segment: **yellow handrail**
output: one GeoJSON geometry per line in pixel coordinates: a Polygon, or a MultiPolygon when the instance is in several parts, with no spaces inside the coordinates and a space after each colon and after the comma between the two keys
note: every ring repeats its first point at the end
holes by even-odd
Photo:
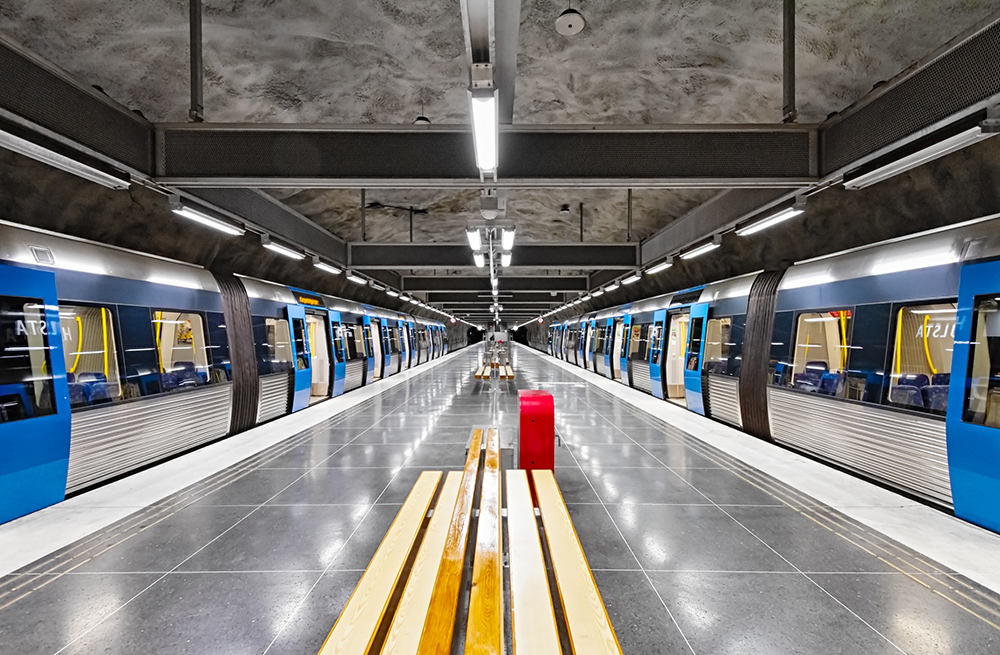
{"type": "Polygon", "coordinates": [[[78,330],[77,351],[74,363],[69,372],[71,373],[75,373],[79,363],[82,352],[83,339],[82,328],[82,322],[81,317],[77,314],[76,321],[78,330]]]}
{"type": "Polygon", "coordinates": [[[896,364],[895,371],[897,378],[901,373],[901,347],[902,325],[902,318],[904,309],[900,309],[898,314],[895,350],[895,360],[896,364]]]}
{"type": "Polygon", "coordinates": [[[934,365],[929,350],[928,337],[927,335],[929,318],[930,318],[929,314],[925,314],[923,334],[923,340],[924,348],[930,370],[932,374],[937,374],[937,370],[934,365]]]}
{"type": "Polygon", "coordinates": [[[106,309],[102,307],[101,310],[102,325],[103,341],[103,357],[105,382],[107,382],[109,369],[108,352],[108,341],[106,309]]]}

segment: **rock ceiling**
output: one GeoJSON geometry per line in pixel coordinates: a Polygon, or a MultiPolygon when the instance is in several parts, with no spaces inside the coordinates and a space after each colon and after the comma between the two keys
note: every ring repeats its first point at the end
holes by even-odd
{"type": "MultiPolygon", "coordinates": [[[[466,63],[459,1],[205,0],[206,119],[215,122],[356,123],[398,124],[411,122],[421,109],[436,123],[467,123],[466,63]]],[[[781,104],[781,0],[627,0],[573,3],[588,17],[588,28],[575,38],[557,36],[552,25],[564,2],[522,0],[515,110],[515,123],[638,123],[779,122],[781,104]]],[[[0,32],[154,121],[186,121],[188,98],[187,1],[181,0],[0,0],[0,32]]],[[[875,83],[893,76],[999,8],[997,0],[810,0],[798,3],[797,76],[800,122],[818,122],[862,97],[875,83]]],[[[623,190],[566,190],[512,190],[508,208],[522,238],[538,241],[579,241],[579,202],[584,203],[585,239],[594,243],[625,240],[626,194],[623,190]],[[569,215],[558,212],[563,202],[572,206],[569,215]]],[[[465,223],[476,217],[476,193],[450,190],[371,190],[367,200],[428,209],[414,221],[414,241],[460,241],[465,223]]],[[[347,240],[361,238],[358,191],[292,189],[271,191],[290,206],[347,240]]],[[[705,190],[635,190],[633,238],[644,238],[713,194],[705,190]]],[[[368,212],[370,241],[407,241],[409,236],[407,212],[382,210],[368,212]]]]}

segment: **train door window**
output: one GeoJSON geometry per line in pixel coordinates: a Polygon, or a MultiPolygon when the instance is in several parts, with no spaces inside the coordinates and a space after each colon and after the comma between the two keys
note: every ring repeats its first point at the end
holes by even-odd
{"type": "Polygon", "coordinates": [[[707,324],[705,341],[704,368],[707,373],[722,374],[727,374],[731,347],[735,346],[732,340],[733,319],[731,317],[710,319],[707,324]]]}
{"type": "MultiPolygon", "coordinates": [[[[107,307],[82,306],[60,304],[59,311],[63,348],[71,408],[76,408],[122,400],[123,388],[120,378],[113,315],[107,307]]],[[[142,395],[137,388],[130,391],[130,397],[142,395]]]]}
{"type": "Polygon", "coordinates": [[[209,362],[211,366],[210,375],[212,382],[227,382],[232,380],[231,362],[229,356],[228,338],[224,314],[210,312],[206,314],[209,345],[205,348],[209,351],[209,362]]]}
{"type": "Polygon", "coordinates": [[[963,416],[964,421],[1000,429],[1000,298],[990,295],[975,298],[973,309],[972,338],[970,349],[968,372],[969,377],[966,383],[966,395],[963,416]]]}
{"type": "Polygon", "coordinates": [[[887,398],[890,404],[911,409],[923,410],[942,415],[946,413],[957,312],[957,302],[942,303],[900,307],[895,314],[895,337],[887,398]]]}
{"type": "Polygon", "coordinates": [[[690,335],[690,339],[687,352],[685,369],[691,371],[696,371],[700,370],[700,360],[702,345],[702,335],[704,324],[704,318],[698,317],[691,320],[690,335]]]}
{"type": "Polygon", "coordinates": [[[324,314],[306,313],[306,323],[308,346],[308,351],[311,363],[311,394],[310,403],[316,402],[329,396],[329,379],[330,369],[329,348],[327,334],[328,317],[324,314]]]}
{"type": "Polygon", "coordinates": [[[0,423],[3,423],[54,414],[56,410],[49,344],[49,326],[46,320],[43,300],[33,298],[0,296],[0,423]]]}
{"type": "Polygon", "coordinates": [[[180,388],[200,386],[211,382],[203,319],[201,314],[160,310],[154,310],[152,322],[155,336],[160,374],[160,391],[170,391],[180,388]]]}
{"type": "Polygon", "coordinates": [[[293,353],[288,320],[280,318],[267,318],[265,322],[266,330],[267,357],[271,365],[270,371],[275,373],[293,369],[293,353]]]}
{"type": "Polygon", "coordinates": [[[681,401],[685,398],[684,383],[684,371],[687,361],[690,317],[689,313],[670,314],[663,374],[666,385],[668,398],[677,401],[681,401]]]}
{"type": "Polygon", "coordinates": [[[345,362],[345,346],[344,329],[341,323],[334,323],[332,330],[333,344],[334,354],[337,362],[345,362]]]}
{"type": "Polygon", "coordinates": [[[648,346],[650,353],[650,361],[655,364],[660,362],[662,349],[662,334],[663,328],[661,323],[656,322],[650,325],[647,338],[648,346]]]}
{"type": "Polygon", "coordinates": [[[296,360],[296,370],[305,370],[310,368],[310,355],[308,350],[306,333],[305,320],[296,318],[292,320],[293,334],[295,342],[296,360]]]}
{"type": "Polygon", "coordinates": [[[876,303],[856,306],[853,311],[851,335],[848,361],[846,398],[864,402],[881,403],[889,396],[882,393],[888,367],[887,354],[893,345],[889,342],[890,328],[895,314],[891,303],[876,303]]]}
{"type": "Polygon", "coordinates": [[[840,397],[844,397],[846,390],[846,367],[852,311],[845,309],[815,312],[804,312],[798,315],[795,336],[795,353],[792,364],[791,381],[793,388],[805,391],[840,397]]]}

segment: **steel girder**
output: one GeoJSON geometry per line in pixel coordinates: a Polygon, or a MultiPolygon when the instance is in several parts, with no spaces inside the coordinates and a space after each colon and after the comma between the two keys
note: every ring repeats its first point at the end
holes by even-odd
{"type": "MultiPolygon", "coordinates": [[[[356,242],[349,244],[348,264],[353,268],[398,270],[420,268],[477,270],[468,244],[417,243],[380,243],[356,242]]],[[[637,244],[535,243],[517,243],[513,249],[511,265],[503,270],[521,268],[566,269],[630,269],[639,265],[637,244]]]]}

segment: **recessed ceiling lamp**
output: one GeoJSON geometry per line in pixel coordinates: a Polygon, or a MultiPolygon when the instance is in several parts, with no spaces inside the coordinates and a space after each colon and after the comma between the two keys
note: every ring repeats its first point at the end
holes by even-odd
{"type": "Polygon", "coordinates": [[[669,268],[673,265],[673,258],[669,256],[666,260],[652,267],[645,272],[648,274],[655,274],[663,271],[669,268]]]}
{"type": "Polygon", "coordinates": [[[202,225],[233,236],[241,236],[246,233],[243,228],[187,206],[179,202],[175,202],[170,210],[176,214],[202,225]]]}
{"type": "Polygon", "coordinates": [[[272,242],[269,235],[263,234],[261,237],[261,245],[267,249],[293,259],[304,259],[306,254],[278,243],[272,242]]]}
{"type": "Polygon", "coordinates": [[[721,246],[721,235],[715,235],[711,241],[698,246],[680,255],[681,258],[686,260],[694,258],[718,248],[721,246]]]}
{"type": "Polygon", "coordinates": [[[586,21],[580,12],[571,7],[562,12],[555,22],[555,27],[558,34],[565,36],[574,36],[582,32],[586,25],[586,21]]]}

